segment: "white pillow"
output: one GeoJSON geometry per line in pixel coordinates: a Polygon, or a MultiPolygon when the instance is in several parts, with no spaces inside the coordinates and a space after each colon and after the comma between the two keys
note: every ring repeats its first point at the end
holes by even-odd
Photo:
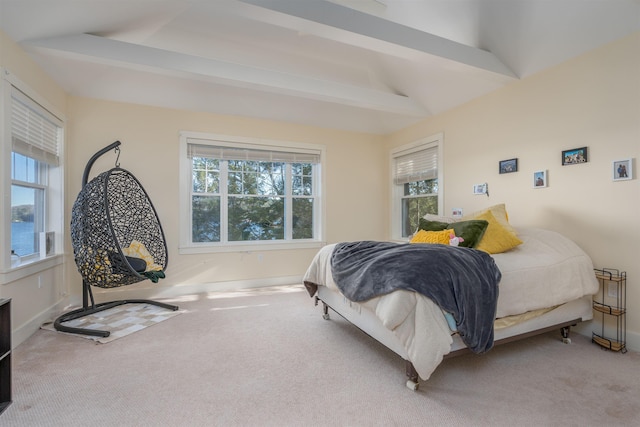
{"type": "Polygon", "coordinates": [[[458,221],[458,219],[450,217],[442,216],[431,214],[425,214],[422,218],[429,221],[435,221],[448,223],[452,223],[458,221]]]}

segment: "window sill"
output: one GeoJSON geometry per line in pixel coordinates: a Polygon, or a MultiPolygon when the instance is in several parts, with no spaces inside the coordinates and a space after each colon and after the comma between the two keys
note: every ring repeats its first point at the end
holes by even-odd
{"type": "Polygon", "coordinates": [[[18,266],[6,269],[0,270],[0,285],[4,285],[34,274],[35,274],[54,267],[63,263],[63,255],[59,254],[45,258],[26,262],[18,266]]]}
{"type": "Polygon", "coordinates": [[[252,252],[274,250],[288,250],[311,249],[319,248],[325,245],[325,242],[317,241],[312,241],[310,242],[298,242],[294,243],[272,242],[259,242],[251,243],[243,242],[239,244],[229,244],[214,246],[209,245],[197,246],[179,247],[179,254],[183,255],[194,254],[216,253],[233,252],[252,252]]]}

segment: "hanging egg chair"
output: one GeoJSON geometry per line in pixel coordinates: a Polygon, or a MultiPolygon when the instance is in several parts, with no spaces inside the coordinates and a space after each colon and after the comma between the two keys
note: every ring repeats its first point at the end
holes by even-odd
{"type": "Polygon", "coordinates": [[[62,323],[121,305],[131,303],[147,303],[176,311],[178,306],[148,300],[124,300],[95,304],[91,287],[112,288],[133,284],[148,279],[156,282],[163,277],[168,261],[168,255],[164,234],[156,212],[146,192],[138,180],[128,171],[119,167],[117,160],[114,168],[100,174],[87,183],[91,167],[98,157],[113,149],[119,154],[120,141],[116,141],[98,152],[90,159],[84,171],[82,188],[73,206],[71,222],[71,236],[76,266],[83,279],[83,307],[58,317],[54,323],[55,330],[104,337],[109,336],[109,331],[71,327],[62,323]]]}

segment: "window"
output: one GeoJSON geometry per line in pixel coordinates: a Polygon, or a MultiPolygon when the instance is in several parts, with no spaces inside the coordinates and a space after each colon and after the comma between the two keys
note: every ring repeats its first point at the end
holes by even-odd
{"type": "Polygon", "coordinates": [[[440,134],[393,150],[391,154],[392,188],[392,239],[405,239],[416,231],[420,218],[427,214],[439,214],[442,209],[442,152],[442,135],[440,134]]]}
{"type": "Polygon", "coordinates": [[[11,158],[11,252],[25,258],[39,251],[39,240],[35,237],[44,231],[45,205],[44,206],[48,165],[35,159],[12,151],[11,158]]]}
{"type": "Polygon", "coordinates": [[[2,216],[10,221],[8,245],[2,250],[11,253],[11,267],[15,267],[41,258],[40,249],[40,232],[54,231],[60,234],[62,230],[62,176],[59,164],[59,149],[61,145],[63,133],[62,121],[27,94],[31,91],[8,73],[4,72],[3,84],[5,112],[4,120],[9,123],[10,140],[11,144],[3,149],[3,164],[6,168],[9,187],[4,187],[3,192],[10,194],[9,210],[4,211],[2,216]]]}
{"type": "Polygon", "coordinates": [[[320,240],[321,223],[320,170],[322,147],[279,142],[266,142],[243,138],[185,134],[181,137],[184,154],[182,177],[188,177],[182,187],[187,208],[183,213],[184,219],[181,240],[181,253],[204,252],[212,250],[243,250],[260,244],[265,248],[299,247],[310,244],[316,247],[320,240]]]}

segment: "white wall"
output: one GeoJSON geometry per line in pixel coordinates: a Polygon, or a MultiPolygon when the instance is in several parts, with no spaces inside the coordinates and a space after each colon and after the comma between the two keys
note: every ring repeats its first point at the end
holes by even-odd
{"type": "Polygon", "coordinates": [[[512,224],[544,227],[561,232],[573,239],[592,257],[595,266],[617,268],[628,273],[627,324],[629,347],[640,351],[640,252],[636,246],[640,238],[640,179],[612,182],[612,161],[633,157],[637,178],[640,150],[640,32],[521,81],[441,115],[426,120],[389,137],[388,148],[440,132],[444,132],[445,180],[445,213],[459,207],[469,212],[498,203],[506,203],[512,224]],[[561,150],[588,146],[589,162],[585,164],[561,166],[561,150]],[[498,161],[518,157],[519,172],[499,175],[498,161]],[[534,190],[532,173],[544,169],[548,170],[548,188],[534,190]],[[472,195],[473,183],[489,183],[489,197],[472,195]]]}
{"type": "MultiPolygon", "coordinates": [[[[178,255],[178,133],[184,130],[325,144],[327,148],[326,193],[327,241],[387,238],[388,230],[388,149],[437,133],[444,132],[445,180],[445,211],[461,207],[467,212],[496,203],[506,202],[513,225],[537,225],[560,231],[572,238],[591,255],[597,267],[616,267],[628,271],[628,345],[640,350],[640,269],[635,243],[640,239],[638,180],[611,182],[611,161],[640,155],[640,34],[621,40],[397,133],[384,137],[249,119],[69,97],[31,62],[13,42],[0,33],[0,65],[11,70],[67,115],[65,225],[70,222],[70,210],[81,185],[82,170],[91,154],[117,139],[123,142],[120,163],[140,180],[155,205],[168,238],[170,260],[167,279],[128,286],[126,292],[147,297],[246,284],[251,285],[302,275],[315,251],[270,251],[200,255],[178,255]],[[584,165],[560,166],[560,150],[588,146],[591,161],[584,165]],[[533,190],[531,172],[541,169],[549,170],[549,188],[533,190]],[[498,160],[518,157],[520,172],[499,176],[498,160]],[[471,195],[472,184],[489,182],[490,197],[471,195]]],[[[81,279],[75,268],[69,237],[65,238],[65,266],[46,272],[46,281],[34,275],[0,286],[0,297],[13,297],[14,344],[17,330],[30,331],[47,312],[60,308],[61,295],[68,291],[77,302],[81,293],[81,279]]],[[[94,174],[110,168],[115,159],[107,154],[94,165],[94,174]]],[[[98,291],[97,300],[117,299],[124,289],[98,291]]]]}
{"type": "MultiPolygon", "coordinates": [[[[34,265],[29,265],[12,272],[0,275],[0,298],[12,298],[12,316],[13,344],[15,346],[32,334],[45,321],[51,318],[51,314],[62,308],[64,301],[65,278],[63,273],[62,256],[34,265]]],[[[9,71],[36,92],[53,108],[58,112],[66,115],[66,103],[67,97],[63,90],[46,75],[39,68],[16,44],[0,30],[0,67],[9,71]]],[[[4,203],[8,203],[8,199],[2,189],[2,199],[0,203],[4,208],[4,203]]],[[[3,137],[0,144],[11,144],[10,138],[3,137]]],[[[0,209],[0,219],[5,222],[0,209]]],[[[3,243],[5,238],[3,229],[2,237],[3,243]]],[[[0,178],[4,189],[5,182],[0,178]]],[[[4,129],[4,125],[0,125],[0,129],[4,129]]]]}
{"type": "MultiPolygon", "coordinates": [[[[96,151],[116,140],[121,140],[120,166],[131,172],[143,185],[156,209],[166,235],[169,252],[168,277],[154,284],[149,281],[115,289],[94,289],[97,301],[127,298],[143,298],[174,295],[186,292],[225,289],[229,287],[290,283],[299,283],[317,249],[239,252],[183,255],[178,253],[179,234],[179,131],[191,131],[320,144],[326,146],[326,170],[322,171],[326,184],[326,242],[341,240],[384,239],[385,233],[386,192],[379,190],[386,185],[386,177],[378,169],[386,160],[380,137],[369,135],[250,119],[111,102],[72,97],[69,101],[68,154],[67,159],[68,179],[67,218],[81,186],[82,174],[87,161],[96,151]]],[[[114,166],[116,156],[108,152],[93,165],[91,177],[114,166]]],[[[82,282],[70,258],[67,265],[71,293],[78,295],[82,282]]],[[[72,253],[69,238],[66,252],[72,253]]]]}
{"type": "MultiPolygon", "coordinates": [[[[368,238],[383,239],[385,234],[386,202],[385,192],[386,176],[379,171],[386,159],[380,136],[331,130],[243,118],[174,110],[72,97],[68,97],[13,41],[0,32],[0,66],[7,68],[65,115],[67,119],[65,154],[65,225],[70,223],[71,208],[80,189],[83,171],[88,160],[95,152],[116,140],[122,141],[120,164],[140,180],[155,206],[166,234],[169,252],[167,278],[154,285],[149,281],[110,290],[94,289],[97,302],[126,298],[153,298],[201,291],[299,282],[315,252],[315,249],[183,255],[178,255],[178,180],[179,131],[193,131],[322,144],[326,146],[327,168],[323,172],[325,182],[326,224],[325,242],[333,242],[344,239],[357,240],[368,238]]],[[[70,305],[81,304],[82,282],[74,261],[68,228],[65,232],[64,253],[55,267],[30,273],[19,279],[12,273],[0,277],[0,298],[12,298],[13,345],[17,345],[37,329],[44,321],[53,319],[70,305]]],[[[93,165],[91,177],[112,167],[116,157],[108,152],[93,165]]]]}

